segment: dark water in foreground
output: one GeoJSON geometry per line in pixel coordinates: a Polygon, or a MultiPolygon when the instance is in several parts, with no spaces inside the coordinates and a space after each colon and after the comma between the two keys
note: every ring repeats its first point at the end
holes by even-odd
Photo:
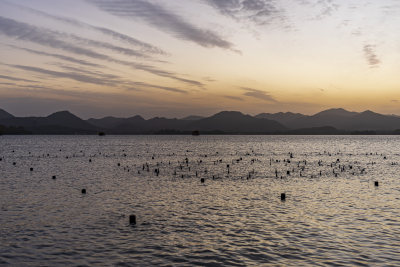
{"type": "Polygon", "coordinates": [[[0,136],[0,265],[24,266],[95,265],[145,266],[150,265],[220,265],[257,266],[270,264],[292,266],[317,265],[400,265],[400,166],[400,137],[391,136],[200,136],[0,136]],[[129,214],[137,214],[137,226],[129,226],[129,214]],[[287,200],[282,202],[279,195],[286,192],[287,200]],[[81,188],[86,188],[87,194],[81,195],[81,188]],[[379,187],[374,187],[374,181],[379,181],[379,187]],[[200,178],[205,178],[205,183],[201,185],[200,178]],[[159,176],[154,170],[159,168],[159,176]]]}

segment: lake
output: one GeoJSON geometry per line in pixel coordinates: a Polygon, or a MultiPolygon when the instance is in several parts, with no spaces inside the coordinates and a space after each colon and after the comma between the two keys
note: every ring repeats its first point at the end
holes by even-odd
{"type": "Polygon", "coordinates": [[[242,266],[279,265],[290,266],[363,265],[400,265],[400,137],[396,136],[103,136],[0,136],[0,265],[21,266],[185,266],[189,265],[212,266],[242,266]],[[136,214],[137,224],[129,224],[129,217],[136,214]],[[280,200],[283,192],[287,200],[280,200]]]}

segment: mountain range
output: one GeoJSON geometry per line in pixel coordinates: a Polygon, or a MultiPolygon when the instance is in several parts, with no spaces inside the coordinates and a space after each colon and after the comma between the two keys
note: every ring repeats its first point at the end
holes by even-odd
{"type": "Polygon", "coordinates": [[[102,132],[109,134],[189,134],[194,131],[198,131],[203,134],[352,134],[400,134],[400,117],[393,115],[385,115],[369,111],[359,112],[352,112],[339,108],[326,110],[313,115],[306,115],[298,113],[262,113],[255,116],[247,115],[237,111],[223,111],[208,117],[190,115],[181,119],[171,119],[159,117],[152,118],[147,120],[138,115],[126,118],[108,117],[84,120],[67,111],[56,112],[46,117],[16,117],[0,108],[0,133],[9,134],[95,134],[102,132]]]}

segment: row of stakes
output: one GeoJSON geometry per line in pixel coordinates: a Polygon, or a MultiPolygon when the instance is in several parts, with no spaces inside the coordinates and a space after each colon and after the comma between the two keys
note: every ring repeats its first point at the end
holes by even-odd
{"type": "MultiPolygon", "coordinates": [[[[283,193],[281,195],[281,200],[285,200],[286,199],[286,195],[287,194],[283,193]]],[[[375,181],[374,184],[377,188],[379,185],[379,181],[375,181]]],[[[200,181],[202,184],[205,183],[205,179],[203,178],[201,178],[200,181]]],[[[86,189],[83,189],[81,190],[82,194],[86,194],[86,189]]],[[[52,179],[56,179],[56,176],[54,175],[53,174],[52,179]]],[[[33,169],[31,166],[30,171],[33,171],[33,169]]],[[[118,163],[118,166],[120,166],[120,163],[118,163]]],[[[14,164],[15,166],[15,161],[14,164]]]]}
{"type": "MultiPolygon", "coordinates": [[[[132,225],[136,225],[136,215],[133,215],[133,214],[129,216],[129,224],[132,225]]],[[[281,201],[286,201],[286,193],[281,193],[280,197],[281,201]]],[[[81,189],[81,194],[86,194],[87,192],[85,188],[81,189]]],[[[379,186],[379,181],[374,181],[375,188],[379,186]]],[[[203,185],[205,183],[205,179],[203,178],[201,178],[200,181],[203,185]]],[[[55,180],[56,178],[55,174],[54,176],[53,174],[52,179],[55,180]]],[[[30,171],[33,171],[33,169],[31,166],[30,171]]],[[[13,162],[13,165],[16,165],[16,162],[13,162]]],[[[120,166],[120,163],[116,164],[119,166],[120,166]]],[[[89,161],[91,162],[91,158],[89,161]]],[[[1,159],[2,161],[2,158],[1,159]]]]}
{"type": "MultiPolygon", "coordinates": [[[[286,200],[286,195],[287,194],[283,193],[281,195],[281,200],[286,200]]],[[[377,188],[379,185],[379,181],[375,181],[374,184],[377,188]]],[[[203,178],[201,178],[200,181],[202,184],[205,183],[205,179],[203,178]]],[[[82,189],[81,192],[82,194],[86,194],[86,189],[82,189]]],[[[56,176],[54,175],[53,174],[52,179],[56,179],[56,176]]],[[[30,171],[33,171],[33,169],[31,166],[30,171]]],[[[118,163],[118,166],[120,166],[120,163],[118,163]]]]}

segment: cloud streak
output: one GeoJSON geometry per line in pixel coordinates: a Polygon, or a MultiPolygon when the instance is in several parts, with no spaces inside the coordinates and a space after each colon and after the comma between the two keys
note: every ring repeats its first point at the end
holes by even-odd
{"type": "Polygon", "coordinates": [[[88,83],[92,84],[101,85],[115,86],[119,84],[119,82],[111,79],[106,78],[102,78],[96,77],[74,72],[63,72],[45,69],[37,67],[28,66],[20,65],[8,65],[10,66],[19,69],[31,72],[39,73],[58,78],[65,78],[74,80],[80,82],[88,83]]]}
{"type": "MultiPolygon", "coordinates": [[[[77,100],[86,99],[90,101],[95,99],[99,100],[110,99],[120,95],[115,93],[99,92],[90,91],[84,90],[75,91],[62,89],[56,89],[53,87],[34,85],[29,85],[11,84],[6,87],[0,87],[0,91],[4,91],[15,90],[14,93],[16,94],[21,93],[25,95],[25,98],[28,94],[34,96],[31,101],[34,103],[44,96],[47,97],[55,96],[62,97],[65,101],[65,97],[69,98],[73,98],[77,100]]],[[[75,101],[74,104],[77,105],[85,105],[88,103],[82,103],[75,101]]],[[[14,98],[18,104],[18,100],[22,100],[24,98],[18,97],[19,98],[14,98]]],[[[11,96],[9,99],[13,99],[11,96]]],[[[126,97],[124,93],[123,95],[126,97]]],[[[54,98],[51,99],[55,100],[54,98]]]]}
{"type": "MultiPolygon", "coordinates": [[[[129,81],[122,78],[118,76],[111,74],[100,73],[87,70],[83,70],[73,67],[67,66],[60,64],[56,64],[67,72],[56,71],[42,68],[20,65],[8,65],[11,67],[27,71],[41,74],[57,78],[64,78],[74,80],[80,82],[93,84],[100,85],[111,86],[123,88],[130,91],[134,90],[137,91],[141,91],[141,88],[150,88],[162,90],[175,93],[185,94],[189,93],[187,91],[173,87],[161,86],[143,82],[133,81],[129,81]]],[[[43,87],[39,85],[22,86],[20,87],[38,88],[43,87]]]]}
{"type": "Polygon", "coordinates": [[[276,101],[271,95],[270,96],[267,92],[251,88],[245,87],[240,88],[246,92],[242,95],[246,96],[251,97],[271,103],[278,103],[277,99],[276,101]]]}
{"type": "MultiPolygon", "coordinates": [[[[133,85],[140,87],[152,88],[177,93],[185,94],[189,93],[187,91],[172,87],[160,86],[146,83],[142,82],[132,82],[133,85]]],[[[128,90],[132,89],[133,88],[128,88],[128,90]]]]}
{"type": "MultiPolygon", "coordinates": [[[[96,47],[102,49],[109,49],[109,50],[117,52],[121,54],[142,58],[149,58],[149,56],[142,52],[128,48],[123,47],[114,45],[109,43],[103,42],[98,41],[80,37],[75,35],[69,34],[64,34],[66,39],[67,38],[74,40],[78,43],[85,46],[89,46],[96,47]]],[[[59,33],[56,34],[60,35],[59,33]]]]}
{"type": "Polygon", "coordinates": [[[66,17],[53,15],[45,12],[28,7],[19,5],[14,3],[6,2],[5,3],[33,13],[44,17],[58,21],[77,27],[82,28],[82,27],[90,29],[111,37],[115,39],[140,48],[144,50],[143,51],[151,53],[163,55],[167,55],[167,53],[160,48],[143,41],[137,39],[125,34],[112,30],[108,28],[96,26],[88,23],[83,22],[79,20],[66,17]]]}
{"type": "Polygon", "coordinates": [[[86,66],[95,67],[102,67],[101,65],[89,62],[88,61],[67,56],[58,54],[45,52],[27,48],[20,47],[12,45],[7,45],[7,46],[12,48],[15,49],[28,52],[34,54],[51,57],[56,58],[73,63],[82,65],[86,66]]]}
{"type": "Polygon", "coordinates": [[[222,97],[237,101],[242,101],[244,100],[240,97],[228,95],[225,95],[222,97]]]}
{"type": "MultiPolygon", "coordinates": [[[[201,82],[196,81],[179,77],[175,74],[171,72],[162,70],[150,65],[115,59],[111,57],[101,53],[75,45],[60,39],[59,37],[64,35],[54,31],[20,22],[0,16],[0,34],[19,40],[28,41],[48,47],[59,49],[72,53],[89,57],[98,60],[102,60],[127,66],[150,73],[155,75],[172,79],[189,84],[193,86],[204,86],[201,82]]],[[[76,37],[77,40],[83,38],[76,37]]]]}
{"type": "Polygon", "coordinates": [[[138,51],[131,49],[117,46],[107,43],[80,37],[75,35],[38,27],[10,19],[0,16],[0,33],[13,38],[34,42],[43,45],[47,44],[55,48],[60,48],[75,53],[91,55],[99,57],[100,54],[88,49],[69,44],[65,41],[63,39],[73,40],[82,45],[96,47],[102,49],[108,49],[126,55],[146,58],[148,56],[138,51]]]}
{"type": "Polygon", "coordinates": [[[336,0],[299,0],[298,3],[304,6],[305,6],[313,11],[313,15],[312,20],[320,20],[330,16],[336,11],[340,8],[340,6],[336,0]]]}
{"type": "Polygon", "coordinates": [[[277,21],[283,25],[285,25],[286,18],[284,14],[284,10],[278,6],[277,2],[273,0],[203,0],[210,5],[223,15],[228,16],[236,20],[241,20],[250,21],[258,25],[267,25],[277,21]]]}
{"type": "Polygon", "coordinates": [[[331,16],[334,12],[338,10],[340,6],[339,5],[336,0],[318,0],[314,3],[314,7],[319,8],[319,12],[316,16],[316,19],[323,19],[323,18],[331,16]]]}
{"type": "Polygon", "coordinates": [[[372,68],[378,67],[381,62],[376,53],[376,46],[374,45],[367,44],[366,46],[365,44],[363,48],[364,56],[369,66],[372,68]]]}
{"type": "Polygon", "coordinates": [[[204,47],[218,47],[218,48],[234,50],[232,43],[226,40],[215,32],[210,30],[199,28],[184,20],[182,17],[167,10],[161,6],[148,2],[140,0],[90,0],[90,2],[94,4],[102,10],[117,16],[120,16],[135,19],[139,18],[145,21],[149,24],[159,29],[174,35],[175,37],[192,42],[204,47]]]}
{"type": "Polygon", "coordinates": [[[65,51],[98,59],[107,59],[107,56],[88,49],[77,46],[69,43],[60,39],[60,34],[57,32],[20,22],[0,16],[0,34],[19,40],[28,41],[45,46],[63,50],[65,51]]]}
{"type": "Polygon", "coordinates": [[[19,78],[12,77],[10,76],[0,75],[0,79],[4,79],[14,81],[30,82],[32,82],[36,83],[37,81],[30,80],[19,78]]]}
{"type": "Polygon", "coordinates": [[[119,85],[124,86],[129,86],[126,88],[137,90],[142,87],[147,88],[159,89],[172,92],[185,94],[189,92],[173,87],[161,86],[143,82],[131,81],[127,81],[116,75],[104,73],[102,72],[96,72],[87,70],[83,70],[78,68],[65,65],[61,64],[55,64],[58,66],[67,71],[84,74],[87,76],[92,77],[96,77],[96,78],[114,82],[119,85]],[[136,86],[134,88],[130,87],[132,86],[136,86]]]}

